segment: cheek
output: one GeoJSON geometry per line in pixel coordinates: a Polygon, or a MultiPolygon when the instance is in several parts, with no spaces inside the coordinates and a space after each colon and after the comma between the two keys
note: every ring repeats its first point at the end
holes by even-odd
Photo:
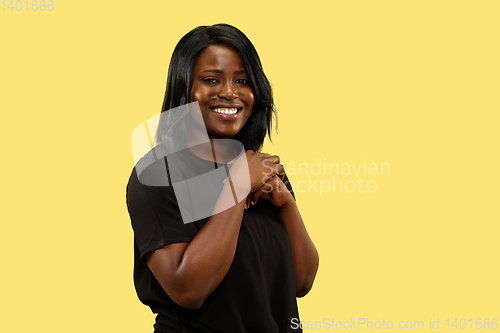
{"type": "Polygon", "coordinates": [[[197,101],[201,100],[200,99],[199,92],[197,90],[193,89],[191,93],[191,100],[192,102],[197,101]]]}
{"type": "Polygon", "coordinates": [[[253,107],[254,103],[255,105],[255,100],[254,96],[253,91],[250,91],[248,94],[247,102],[250,107],[253,107]]]}
{"type": "Polygon", "coordinates": [[[193,85],[191,93],[191,101],[197,101],[201,103],[206,99],[207,92],[206,89],[203,89],[194,85],[193,85]]]}
{"type": "Polygon", "coordinates": [[[250,111],[247,116],[245,121],[249,119],[250,117],[254,112],[255,101],[253,93],[250,93],[248,96],[247,100],[247,104],[249,108],[250,111]]]}

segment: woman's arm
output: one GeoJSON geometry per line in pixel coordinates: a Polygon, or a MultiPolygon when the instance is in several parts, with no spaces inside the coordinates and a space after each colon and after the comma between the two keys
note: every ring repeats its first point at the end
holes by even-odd
{"type": "MultiPolygon", "coordinates": [[[[228,209],[210,217],[206,223],[195,236],[190,243],[186,242],[171,244],[146,254],[145,259],[149,267],[167,294],[179,305],[187,309],[194,310],[200,308],[206,298],[220,283],[227,273],[234,257],[244,210],[244,200],[228,209]]],[[[232,197],[230,186],[226,184],[219,200],[221,201],[229,195],[232,197]]]]}
{"type": "Polygon", "coordinates": [[[285,204],[278,208],[279,214],[291,241],[296,274],[296,297],[304,297],[311,289],[316,275],[319,264],[319,255],[313,243],[308,234],[295,201],[292,196],[292,199],[287,201],[285,204]]]}
{"type": "Polygon", "coordinates": [[[205,300],[220,283],[227,273],[234,258],[239,232],[243,217],[245,202],[244,200],[223,211],[217,207],[227,207],[228,200],[235,204],[234,192],[239,194],[246,185],[240,180],[248,176],[248,171],[245,175],[245,169],[250,171],[250,190],[254,191],[263,185],[270,177],[269,168],[265,163],[268,159],[273,166],[271,177],[281,171],[283,167],[275,164],[275,157],[247,151],[245,155],[247,159],[238,159],[231,169],[229,181],[225,182],[223,189],[217,201],[214,211],[222,211],[211,216],[206,223],[189,243],[185,242],[167,245],[145,255],[145,261],[167,294],[179,305],[185,308],[194,310],[200,308],[205,300]]]}
{"type": "Polygon", "coordinates": [[[259,197],[270,201],[278,208],[279,214],[287,232],[291,242],[296,276],[296,297],[304,297],[311,289],[316,275],[319,264],[319,255],[313,243],[308,234],[295,201],[292,195],[288,190],[279,176],[275,175],[257,191],[261,193],[254,192],[252,196],[252,201],[256,202],[259,197]]]}

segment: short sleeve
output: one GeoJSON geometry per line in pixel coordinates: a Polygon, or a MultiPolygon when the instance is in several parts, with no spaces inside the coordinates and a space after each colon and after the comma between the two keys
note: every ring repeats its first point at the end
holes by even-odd
{"type": "Polygon", "coordinates": [[[127,186],[126,195],[126,200],[129,213],[134,234],[134,239],[139,251],[140,260],[144,262],[144,255],[149,252],[153,251],[169,244],[184,242],[190,242],[198,231],[195,223],[190,223],[184,224],[176,197],[172,186],[151,186],[142,184],[138,179],[135,167],[131,175],[127,186]]]}

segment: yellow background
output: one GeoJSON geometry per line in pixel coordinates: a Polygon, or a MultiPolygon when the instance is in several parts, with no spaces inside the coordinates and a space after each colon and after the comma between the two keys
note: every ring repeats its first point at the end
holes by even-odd
{"type": "MultiPolygon", "coordinates": [[[[320,159],[329,163],[390,163],[390,175],[362,175],[363,180],[377,182],[376,192],[332,192],[321,195],[313,190],[295,194],[304,220],[320,254],[320,268],[312,291],[298,302],[302,321],[320,321],[327,317],[342,321],[362,317],[374,321],[425,321],[440,319],[440,330],[445,330],[445,318],[500,318],[499,221],[499,60],[500,4],[496,1],[189,1],[55,1],[54,12],[0,10],[0,87],[2,178],[0,332],[152,332],[153,313],[137,299],[133,284],[133,235],[125,203],[125,189],[133,164],[130,139],[133,128],[160,111],[169,60],[177,41],[195,26],[223,22],[239,27],[254,43],[274,89],[279,118],[279,134],[263,150],[280,155],[284,164],[315,163],[320,159]]],[[[291,182],[331,180],[332,174],[310,175],[290,175],[291,182]]],[[[360,176],[339,174],[335,179],[357,181],[360,176]]]]}

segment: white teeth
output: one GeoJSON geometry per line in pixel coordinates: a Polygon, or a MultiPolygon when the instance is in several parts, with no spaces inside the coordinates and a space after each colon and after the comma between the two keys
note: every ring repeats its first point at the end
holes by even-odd
{"type": "Polygon", "coordinates": [[[214,108],[213,111],[224,114],[236,114],[238,112],[237,108],[214,108]]]}

